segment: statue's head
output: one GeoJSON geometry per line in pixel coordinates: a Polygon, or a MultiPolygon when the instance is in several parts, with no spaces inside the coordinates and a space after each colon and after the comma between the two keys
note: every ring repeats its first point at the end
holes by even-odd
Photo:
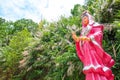
{"type": "Polygon", "coordinates": [[[88,15],[84,14],[83,14],[82,19],[82,23],[85,27],[86,26],[89,24],[89,19],[88,15]]]}
{"type": "Polygon", "coordinates": [[[88,11],[84,11],[82,15],[82,24],[85,28],[88,24],[90,25],[94,23],[94,19],[93,18],[89,13],[88,11]]]}

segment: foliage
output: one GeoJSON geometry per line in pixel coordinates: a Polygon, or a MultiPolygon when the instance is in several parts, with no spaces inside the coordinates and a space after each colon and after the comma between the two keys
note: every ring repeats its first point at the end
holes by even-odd
{"type": "Polygon", "coordinates": [[[73,21],[73,23],[69,24],[69,21],[71,21],[72,22],[72,19],[74,19],[75,20],[74,18],[67,19],[63,17],[60,18],[62,19],[58,22],[52,23],[48,23],[50,24],[43,27],[42,26],[42,31],[39,33],[42,34],[38,37],[41,38],[35,43],[34,44],[30,49],[28,49],[30,53],[30,58],[26,61],[27,63],[25,67],[26,71],[24,69],[24,75],[22,75],[23,79],[27,80],[27,79],[31,80],[35,79],[37,80],[41,79],[41,80],[45,79],[50,80],[58,80],[65,79],[65,80],[69,79],[73,79],[75,78],[71,76],[76,76],[76,79],[78,79],[81,77],[78,75],[84,75],[80,72],[82,72],[82,65],[80,61],[78,59],[75,52],[75,47],[72,41],[71,36],[71,30],[70,30],[72,27],[77,28],[76,26],[67,26],[73,24],[77,21],[77,18],[76,21],[73,21]],[[79,67],[76,67],[76,65],[79,65],[79,67]],[[30,73],[31,72],[33,73],[30,73]],[[56,75],[58,76],[55,76],[56,75]]]}
{"type": "Polygon", "coordinates": [[[73,6],[75,7],[72,9],[71,10],[71,14],[74,16],[79,16],[80,17],[82,13],[85,9],[84,6],[80,5],[81,4],[77,4],[73,6]]]}
{"type": "Polygon", "coordinates": [[[20,32],[16,33],[16,35],[12,37],[12,39],[10,41],[9,45],[5,47],[2,48],[2,54],[0,56],[2,57],[0,59],[2,59],[0,63],[2,64],[1,69],[2,67],[3,73],[1,75],[1,77],[4,79],[8,79],[6,80],[11,79],[12,79],[13,75],[16,74],[16,70],[17,72],[20,70],[17,70],[19,65],[19,62],[22,57],[21,53],[29,44],[31,40],[31,36],[27,29],[25,29],[20,32]]]}
{"type": "Polygon", "coordinates": [[[5,19],[0,18],[0,47],[5,46],[9,44],[9,40],[11,37],[11,36],[13,29],[13,22],[9,21],[10,22],[5,21],[5,19]]]}
{"type": "Polygon", "coordinates": [[[30,19],[23,19],[25,18],[18,20],[14,22],[14,32],[20,31],[24,29],[25,28],[27,28],[30,33],[34,36],[35,31],[37,31],[38,24],[34,22],[30,19]]]}

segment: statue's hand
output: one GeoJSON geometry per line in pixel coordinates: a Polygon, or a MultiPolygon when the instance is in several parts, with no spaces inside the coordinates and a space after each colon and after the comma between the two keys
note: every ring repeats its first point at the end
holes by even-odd
{"type": "Polygon", "coordinates": [[[79,39],[82,41],[90,41],[90,38],[89,38],[85,36],[81,36],[79,39]]]}
{"type": "Polygon", "coordinates": [[[72,32],[72,38],[73,38],[75,42],[79,42],[80,41],[79,37],[76,36],[75,32],[72,32]]]}

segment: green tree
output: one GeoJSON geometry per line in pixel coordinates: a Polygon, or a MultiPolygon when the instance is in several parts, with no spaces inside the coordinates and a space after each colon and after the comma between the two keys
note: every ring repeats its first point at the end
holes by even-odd
{"type": "Polygon", "coordinates": [[[27,63],[25,67],[24,65],[24,72],[23,70],[21,74],[24,74],[19,76],[22,77],[20,78],[27,80],[33,80],[33,79],[37,80],[41,79],[40,80],[59,80],[63,79],[65,80],[69,79],[73,79],[76,77],[76,79],[79,79],[80,77],[79,75],[83,76],[82,71],[82,65],[77,56],[76,55],[75,51],[75,47],[72,41],[71,34],[72,30],[74,30],[77,32],[79,29],[78,25],[81,23],[77,23],[75,22],[79,22],[79,19],[74,17],[67,18],[63,17],[61,17],[61,19],[57,22],[49,23],[46,25],[43,24],[44,26],[42,29],[40,33],[39,39],[35,40],[35,42],[33,46],[30,46],[32,47],[28,49],[28,52],[30,52],[28,56],[29,56],[29,59],[26,60],[27,63]],[[76,26],[74,25],[76,24],[76,26]],[[74,75],[75,77],[73,77],[74,75]],[[78,65],[80,66],[77,66],[78,65]]]}
{"type": "Polygon", "coordinates": [[[13,28],[13,23],[14,22],[10,21],[9,22],[4,19],[0,18],[0,47],[2,47],[8,45],[9,43],[10,38],[14,27],[13,28]]]}
{"type": "Polygon", "coordinates": [[[1,58],[0,57],[1,61],[0,59],[1,62],[0,63],[3,65],[1,66],[3,73],[1,75],[1,79],[11,80],[14,76],[15,75],[19,73],[19,67],[18,69],[19,63],[19,62],[22,58],[22,54],[21,54],[25,49],[28,45],[29,47],[30,42],[32,38],[30,34],[27,29],[26,29],[22,30],[22,31],[15,34],[15,37],[14,35],[10,41],[9,45],[5,47],[2,48],[2,54],[0,54],[1,58]]]}
{"type": "Polygon", "coordinates": [[[34,36],[34,34],[37,30],[38,26],[38,24],[33,21],[34,20],[28,19],[23,18],[23,19],[18,20],[14,22],[14,28],[15,26],[14,31],[15,32],[17,32],[23,30],[25,28],[27,28],[30,33],[34,36]]]}
{"type": "Polygon", "coordinates": [[[74,16],[81,16],[82,12],[86,9],[83,8],[85,7],[79,4],[74,5],[74,7],[75,8],[71,9],[71,14],[74,16]]]}

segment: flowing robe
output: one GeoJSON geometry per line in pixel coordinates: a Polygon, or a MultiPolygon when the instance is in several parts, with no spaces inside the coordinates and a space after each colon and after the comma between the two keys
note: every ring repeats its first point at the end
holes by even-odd
{"type": "Polygon", "coordinates": [[[114,61],[111,56],[104,51],[102,47],[103,30],[103,25],[96,23],[95,23],[91,25],[88,24],[86,27],[82,27],[82,31],[80,36],[85,36],[91,39],[90,41],[82,41],[76,42],[76,48],[77,54],[79,58],[83,63],[84,66],[83,71],[83,72],[86,76],[86,80],[114,80],[114,75],[113,75],[111,70],[110,68],[114,65],[114,61]]]}

